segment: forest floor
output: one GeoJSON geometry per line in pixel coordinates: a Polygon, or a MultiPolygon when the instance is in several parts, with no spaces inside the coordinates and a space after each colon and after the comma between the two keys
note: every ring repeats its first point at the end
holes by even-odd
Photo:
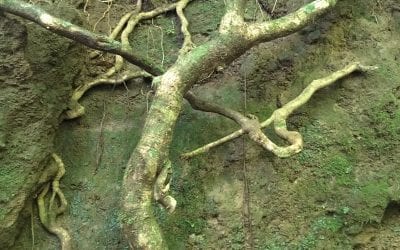
{"type": "MultiPolygon", "coordinates": [[[[310,82],[355,61],[378,66],[379,70],[364,75],[354,74],[317,93],[309,103],[292,115],[288,122],[290,129],[301,131],[305,143],[304,150],[296,156],[286,159],[279,159],[246,139],[240,138],[212,150],[206,154],[187,161],[179,160],[179,155],[225,135],[238,128],[233,122],[216,115],[194,111],[186,104],[177,126],[171,152],[174,168],[172,192],[178,203],[177,210],[171,216],[160,208],[156,210],[162,228],[171,249],[400,249],[400,97],[400,5],[394,2],[369,0],[362,1],[342,0],[333,11],[300,32],[279,40],[263,44],[253,49],[220,72],[216,72],[206,80],[196,86],[194,90],[199,96],[264,119],[278,106],[291,100],[310,82]]],[[[86,115],[76,120],[63,122],[57,133],[55,144],[65,163],[67,173],[60,184],[69,202],[69,211],[59,219],[65,228],[69,230],[77,249],[126,249],[127,245],[121,236],[119,221],[119,191],[125,165],[133,148],[138,141],[148,105],[151,101],[150,86],[142,81],[132,81],[123,86],[98,87],[88,92],[81,102],[86,108],[86,115]]],[[[146,51],[147,55],[168,66],[174,61],[180,41],[176,16],[171,14],[143,23],[132,36],[132,43],[138,51],[146,51]]],[[[185,10],[191,23],[190,27],[195,43],[199,44],[213,36],[223,12],[223,0],[194,1],[185,10]]],[[[41,249],[58,249],[58,239],[46,233],[33,212],[32,224],[27,223],[13,249],[41,249]]],[[[94,65],[88,61],[79,81],[87,80],[112,61],[106,58],[94,65]]],[[[97,30],[108,32],[108,23],[114,24],[125,5],[120,3],[111,8],[109,21],[105,20],[99,23],[97,30]]],[[[88,22],[91,28],[105,10],[106,4],[90,2],[88,22]]],[[[276,12],[282,14],[295,9],[297,1],[280,1],[276,12]]],[[[247,19],[261,18],[256,6],[250,6],[247,19]]],[[[268,133],[273,140],[283,143],[268,129],[268,133]]]]}

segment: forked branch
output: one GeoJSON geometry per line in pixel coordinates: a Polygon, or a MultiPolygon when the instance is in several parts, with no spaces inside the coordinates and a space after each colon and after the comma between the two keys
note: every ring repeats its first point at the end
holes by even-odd
{"type": "Polygon", "coordinates": [[[279,157],[288,157],[301,151],[303,147],[303,142],[301,134],[295,131],[288,131],[286,121],[289,115],[293,113],[297,109],[309,101],[313,94],[320,89],[328,86],[340,79],[350,74],[355,71],[359,71],[364,72],[376,69],[378,67],[368,66],[364,66],[358,62],[347,66],[341,70],[337,71],[326,77],[312,81],[302,92],[300,95],[280,108],[274,111],[268,119],[261,123],[256,119],[250,119],[235,111],[202,101],[195,97],[192,93],[188,92],[186,96],[193,108],[209,112],[217,113],[232,119],[241,125],[242,129],[235,132],[218,140],[208,144],[195,150],[181,155],[185,159],[207,152],[212,148],[239,137],[244,134],[248,134],[251,139],[267,150],[270,151],[279,157]],[[269,138],[260,130],[267,127],[273,123],[276,134],[290,143],[290,145],[285,147],[278,146],[268,139],[269,138]]]}
{"type": "Polygon", "coordinates": [[[336,4],[337,0],[317,0],[312,2],[305,5],[296,11],[291,13],[287,15],[274,20],[267,21],[259,23],[251,23],[247,25],[246,32],[246,38],[257,44],[261,42],[271,41],[271,40],[289,35],[301,29],[311,22],[317,17],[321,15],[327,11],[333,8],[336,4]]]}
{"type": "Polygon", "coordinates": [[[51,15],[39,7],[17,0],[0,0],[0,10],[5,11],[32,21],[52,32],[70,39],[85,45],[91,48],[120,55],[121,56],[131,63],[140,67],[153,75],[160,75],[163,71],[157,64],[149,61],[146,57],[136,53],[130,48],[124,46],[119,42],[104,35],[94,33],[81,27],[64,20],[58,18],[51,15]]]}

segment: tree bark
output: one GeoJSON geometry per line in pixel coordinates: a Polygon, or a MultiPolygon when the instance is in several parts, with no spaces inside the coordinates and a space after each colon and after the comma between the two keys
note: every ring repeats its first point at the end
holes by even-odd
{"type": "Polygon", "coordinates": [[[160,81],[145,123],[141,138],[128,163],[123,182],[122,205],[125,219],[123,223],[124,233],[133,249],[167,249],[158,225],[153,214],[153,198],[152,194],[154,182],[159,169],[168,157],[169,148],[172,138],[173,130],[182,107],[184,93],[202,76],[213,69],[221,63],[228,63],[246,51],[247,46],[237,46],[244,44],[231,39],[221,38],[194,49],[180,58],[177,63],[156,81],[160,81]]]}

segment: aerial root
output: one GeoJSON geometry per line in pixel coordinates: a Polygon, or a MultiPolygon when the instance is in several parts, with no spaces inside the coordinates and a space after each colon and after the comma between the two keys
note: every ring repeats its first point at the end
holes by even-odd
{"type": "MultiPolygon", "coordinates": [[[[159,7],[147,12],[140,12],[142,7],[142,1],[140,0],[137,3],[136,8],[129,17],[124,28],[121,33],[121,43],[124,48],[131,48],[129,40],[129,36],[133,31],[136,26],[140,21],[153,18],[159,15],[175,9],[176,9],[178,3],[173,3],[163,6],[159,7]]],[[[120,56],[116,56],[116,62],[114,67],[109,70],[109,73],[114,73],[118,71],[122,68],[124,59],[120,56]]]]}
{"type": "Polygon", "coordinates": [[[170,160],[167,160],[157,177],[154,187],[154,191],[153,196],[155,200],[159,203],[170,213],[174,212],[175,208],[176,208],[177,202],[172,196],[168,195],[167,194],[170,188],[172,173],[172,164],[170,160]]]}
{"type": "Polygon", "coordinates": [[[67,230],[57,224],[56,220],[57,216],[65,212],[67,205],[67,201],[63,193],[60,188],[59,183],[61,179],[65,173],[65,168],[63,163],[60,157],[53,152],[52,157],[58,167],[58,171],[52,182],[45,185],[38,197],[37,200],[39,215],[40,220],[44,227],[51,233],[55,234],[59,239],[63,250],[71,250],[71,238],[67,230]],[[46,204],[46,196],[50,189],[52,193],[48,204],[46,204]],[[56,200],[57,197],[58,203],[56,200]]]}
{"type": "Polygon", "coordinates": [[[248,134],[250,138],[265,149],[282,158],[288,157],[300,152],[303,147],[303,142],[301,134],[295,131],[291,131],[287,130],[286,120],[294,111],[309,101],[312,95],[317,91],[334,83],[338,80],[350,74],[355,71],[365,72],[377,69],[377,67],[371,66],[364,66],[358,62],[355,62],[338,71],[337,71],[326,77],[312,81],[297,97],[280,108],[274,111],[268,119],[261,123],[253,117],[249,118],[235,111],[213,104],[204,101],[199,99],[190,92],[184,95],[194,109],[216,113],[227,117],[238,123],[243,128],[220,139],[187,153],[181,155],[182,159],[187,159],[203,153],[207,152],[212,148],[239,137],[244,134],[248,134]],[[290,145],[285,147],[277,146],[260,130],[269,126],[272,123],[276,134],[290,143],[290,145]]]}
{"type": "MultiPolygon", "coordinates": [[[[131,73],[125,73],[113,79],[116,74],[121,71],[124,65],[124,60],[121,56],[117,55],[115,57],[115,62],[114,66],[108,69],[107,72],[102,75],[97,79],[83,84],[76,89],[75,90],[70,100],[69,109],[64,112],[64,119],[73,119],[81,116],[86,112],[83,106],[78,103],[79,99],[83,96],[86,91],[95,86],[107,84],[120,84],[131,79],[141,77],[152,77],[152,75],[144,71],[142,71],[131,73]]],[[[147,12],[140,12],[142,8],[142,0],[138,0],[135,9],[129,12],[124,15],[108,37],[114,40],[121,32],[121,43],[124,48],[131,48],[129,40],[129,36],[133,31],[137,24],[142,20],[150,19],[169,11],[176,9],[178,3],[173,3],[159,7],[147,12]]],[[[90,58],[94,58],[100,54],[96,51],[89,54],[90,58]]],[[[188,2],[191,0],[181,0],[184,2],[188,2]]],[[[186,3],[182,8],[186,7],[186,3]]]]}
{"type": "Polygon", "coordinates": [[[64,112],[64,119],[73,119],[79,117],[83,115],[85,111],[84,107],[78,102],[83,95],[91,88],[98,85],[116,85],[121,84],[129,80],[141,77],[152,77],[152,75],[144,71],[139,71],[135,72],[128,72],[121,75],[115,78],[110,78],[106,76],[102,77],[86,83],[82,85],[75,89],[70,100],[69,109],[64,112]]]}
{"type": "Polygon", "coordinates": [[[194,47],[194,43],[192,42],[191,35],[188,29],[189,23],[183,12],[183,10],[191,0],[182,0],[178,2],[176,9],[176,11],[181,23],[181,31],[184,36],[184,40],[180,53],[183,54],[188,52],[194,47]]]}

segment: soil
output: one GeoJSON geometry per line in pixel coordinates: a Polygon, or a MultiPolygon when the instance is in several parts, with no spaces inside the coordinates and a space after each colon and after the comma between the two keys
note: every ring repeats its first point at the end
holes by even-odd
{"type": "MultiPolygon", "coordinates": [[[[400,249],[400,169],[400,90],[400,11],[396,2],[369,0],[361,1],[341,0],[335,9],[300,32],[278,40],[257,46],[230,65],[196,85],[194,91],[200,96],[248,114],[257,115],[261,121],[266,118],[278,107],[298,95],[312,80],[320,78],[354,61],[380,67],[376,71],[366,74],[354,74],[315,94],[307,104],[292,115],[288,122],[290,129],[300,131],[305,139],[304,151],[288,159],[279,159],[245,138],[240,138],[212,150],[206,154],[187,161],[179,160],[179,155],[219,138],[236,129],[237,125],[225,118],[212,114],[194,111],[186,103],[177,125],[171,151],[174,168],[172,194],[178,201],[177,211],[170,215],[156,205],[155,212],[171,249],[400,249]]],[[[128,249],[120,231],[119,191],[125,165],[139,138],[146,111],[151,102],[150,88],[146,82],[135,80],[120,86],[97,87],[87,93],[81,102],[86,107],[86,114],[81,118],[61,123],[54,135],[54,149],[64,160],[67,172],[60,184],[70,204],[67,213],[59,218],[60,223],[70,232],[76,249],[128,249]]],[[[178,21],[172,13],[143,23],[131,37],[135,48],[158,60],[167,67],[173,63],[181,42],[178,21]]],[[[200,44],[214,35],[223,12],[223,1],[205,0],[191,2],[186,11],[195,43],[200,44]]],[[[28,217],[13,249],[59,249],[59,241],[43,229],[38,220],[37,209],[33,205],[32,218],[28,217]]],[[[96,30],[107,33],[130,3],[122,1],[110,9],[110,16],[98,23],[96,30]]],[[[90,1],[86,13],[80,17],[91,28],[107,8],[105,3],[90,1]]],[[[95,65],[87,60],[78,81],[85,81],[102,71],[110,58],[106,57],[95,65]]],[[[274,18],[296,9],[301,3],[293,1],[278,1],[274,18]]],[[[254,1],[250,1],[245,19],[256,20],[266,18],[254,1]]],[[[270,129],[266,129],[270,138],[279,143],[284,144],[270,129]]],[[[82,2],[71,2],[76,8],[83,9],[82,2]]],[[[76,72],[64,65],[67,74],[76,72]]],[[[264,7],[275,1],[261,1],[264,7]]],[[[53,145],[48,142],[36,142],[42,145],[53,145]]],[[[69,79],[68,86],[73,85],[73,79],[69,79]]],[[[56,74],[47,79],[57,79],[56,74]]],[[[44,31],[40,36],[48,37],[44,31]]]]}

